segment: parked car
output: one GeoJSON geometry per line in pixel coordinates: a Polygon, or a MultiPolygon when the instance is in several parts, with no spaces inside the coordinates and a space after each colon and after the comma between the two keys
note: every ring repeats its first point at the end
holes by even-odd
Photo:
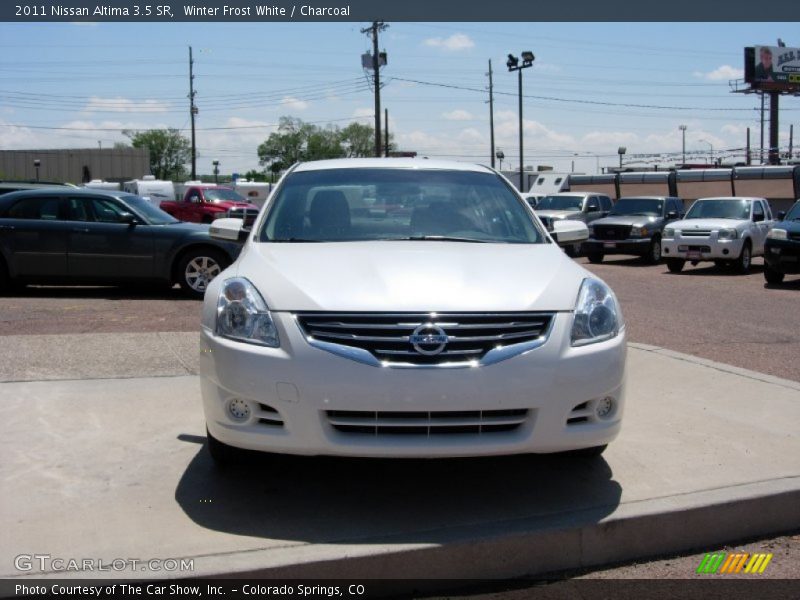
{"type": "Polygon", "coordinates": [[[773,218],[769,204],[764,198],[744,197],[715,197],[698,199],[692,205],[684,219],[670,224],[664,228],[662,240],[662,251],[670,272],[680,272],[688,259],[693,264],[713,260],[718,267],[733,266],[741,273],[746,273],[750,270],[752,256],[763,255],[766,237],[773,225],[773,218]]]}
{"type": "Polygon", "coordinates": [[[13,181],[9,180],[5,181],[0,180],[0,195],[18,191],[58,187],[67,187],[73,189],[77,186],[69,184],[55,182],[33,181],[13,181]]]}
{"type": "MultiPolygon", "coordinates": [[[[200,363],[201,388],[211,456],[220,463],[236,458],[238,449],[291,454],[390,457],[438,457],[574,451],[598,455],[620,430],[624,401],[625,329],[617,298],[605,283],[564,255],[506,179],[490,168],[445,161],[383,158],[330,160],[297,164],[280,181],[266,212],[261,213],[238,259],[209,285],[203,308],[200,363]],[[352,213],[351,204],[375,190],[400,199],[408,211],[379,215],[352,213]],[[342,191],[361,188],[363,194],[342,191]]],[[[214,223],[214,235],[234,239],[241,235],[241,219],[221,219],[214,223]]]]}
{"type": "MultiPolygon", "coordinates": [[[[552,225],[555,220],[563,219],[583,221],[588,224],[597,219],[607,216],[613,206],[613,202],[610,197],[604,194],[589,192],[559,192],[552,194],[548,194],[539,200],[535,209],[537,215],[548,229],[552,231],[552,225]]],[[[565,248],[568,255],[575,256],[581,250],[581,244],[576,244],[565,248]]]]}
{"type": "Polygon", "coordinates": [[[618,199],[607,217],[593,221],[589,227],[590,239],[583,244],[583,249],[591,263],[601,263],[605,255],[614,254],[636,255],[653,264],[661,261],[661,243],[662,231],[667,223],[683,217],[683,203],[678,197],[644,196],[642,197],[626,197],[618,199]]]}
{"type": "Polygon", "coordinates": [[[786,215],[767,233],[764,258],[765,262],[764,277],[769,284],[778,284],[782,282],[786,274],[800,274],[800,199],[790,209],[786,215]]]}
{"type": "Polygon", "coordinates": [[[240,194],[231,188],[212,184],[196,184],[186,186],[184,194],[178,199],[167,201],[162,201],[160,208],[181,221],[201,223],[210,223],[220,217],[237,217],[244,218],[252,223],[260,210],[258,206],[249,202],[240,194]]]}
{"type": "Polygon", "coordinates": [[[12,284],[42,283],[51,284],[119,284],[146,280],[180,284],[188,295],[201,298],[209,282],[233,261],[241,247],[238,243],[211,239],[207,226],[179,222],[141,197],[118,191],[93,190],[81,188],[52,187],[54,188],[11,193],[0,196],[0,289],[12,284]]]}
{"type": "Polygon", "coordinates": [[[545,197],[545,194],[539,193],[523,193],[522,196],[528,203],[531,207],[535,209],[537,207],[538,203],[541,199],[545,197]]]}

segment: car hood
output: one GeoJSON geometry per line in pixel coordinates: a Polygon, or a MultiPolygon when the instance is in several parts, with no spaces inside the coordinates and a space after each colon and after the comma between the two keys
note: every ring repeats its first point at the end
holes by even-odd
{"type": "Polygon", "coordinates": [[[671,227],[682,231],[696,229],[708,229],[715,230],[722,229],[741,228],[750,221],[735,219],[726,219],[700,218],[698,219],[689,219],[677,221],[670,224],[671,227]]]}
{"type": "Polygon", "coordinates": [[[235,266],[237,274],[248,279],[258,288],[271,310],[284,311],[422,312],[507,311],[566,311],[574,308],[581,280],[592,275],[568,258],[555,244],[496,244],[425,241],[386,241],[382,242],[297,243],[248,243],[235,266]]]}
{"type": "Polygon", "coordinates": [[[789,232],[794,233],[800,233],[800,221],[788,221],[784,220],[775,224],[775,229],[783,229],[789,232]]]}
{"type": "Polygon", "coordinates": [[[227,209],[234,208],[245,208],[257,210],[260,210],[259,207],[251,203],[244,202],[230,201],[214,201],[209,204],[223,208],[227,209]]]}
{"type": "Polygon", "coordinates": [[[618,216],[611,216],[595,220],[591,222],[592,226],[604,225],[625,226],[637,226],[639,227],[652,224],[661,221],[661,217],[636,215],[620,215],[618,216]]]}
{"type": "Polygon", "coordinates": [[[535,212],[538,216],[543,217],[558,218],[573,219],[578,216],[583,214],[578,210],[535,210],[535,212]]]}

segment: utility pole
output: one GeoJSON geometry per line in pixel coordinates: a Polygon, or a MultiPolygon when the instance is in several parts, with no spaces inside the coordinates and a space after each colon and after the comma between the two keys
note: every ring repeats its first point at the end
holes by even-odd
{"type": "Polygon", "coordinates": [[[488,73],[489,81],[489,97],[490,119],[490,146],[491,167],[495,169],[495,138],[494,133],[493,110],[493,81],[492,62],[490,58],[489,63],[489,69],[488,73]]]}
{"type": "Polygon", "coordinates": [[[686,135],[687,125],[680,125],[679,128],[682,133],[682,163],[685,167],[686,161],[686,144],[685,146],[686,139],[686,135]]]}
{"type": "Polygon", "coordinates": [[[780,92],[770,91],[770,118],[769,141],[768,163],[771,165],[776,165],[780,164],[779,144],[779,100],[780,92]]]}
{"type": "Polygon", "coordinates": [[[519,185],[519,193],[525,192],[524,180],[525,176],[524,170],[523,147],[523,109],[522,86],[522,69],[532,67],[535,56],[530,50],[521,52],[522,64],[520,64],[519,59],[511,54],[508,55],[507,65],[509,72],[518,71],[518,89],[519,135],[519,158],[520,162],[519,185]]]}
{"type": "Polygon", "coordinates": [[[380,158],[381,154],[382,138],[380,96],[380,77],[379,73],[380,65],[380,61],[378,40],[379,32],[385,30],[388,26],[384,22],[378,21],[374,21],[370,27],[361,30],[362,33],[371,34],[373,45],[373,51],[372,58],[375,104],[375,122],[374,126],[375,132],[375,156],[380,158]]]}
{"type": "Polygon", "coordinates": [[[788,156],[789,161],[791,161],[793,157],[793,124],[791,124],[790,127],[789,137],[788,156]]]}
{"type": "Polygon", "coordinates": [[[747,127],[746,134],[746,165],[749,166],[751,165],[751,135],[750,127],[747,127]]]}
{"type": "Polygon", "coordinates": [[[384,109],[384,117],[385,139],[385,157],[389,157],[389,126],[388,113],[388,109],[384,109]]]}
{"type": "Polygon", "coordinates": [[[193,64],[192,47],[189,45],[189,72],[190,94],[189,93],[190,105],[191,133],[191,161],[192,165],[191,170],[191,179],[196,181],[196,148],[195,125],[195,116],[197,112],[197,108],[194,104],[195,92],[193,86],[194,75],[193,74],[193,64]]]}
{"type": "Polygon", "coordinates": [[[760,160],[759,164],[763,164],[764,160],[764,92],[760,92],[761,103],[760,122],[760,160]]]}

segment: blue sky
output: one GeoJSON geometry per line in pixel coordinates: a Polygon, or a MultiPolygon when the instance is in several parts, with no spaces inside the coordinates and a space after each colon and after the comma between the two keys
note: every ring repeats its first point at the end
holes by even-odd
{"type": "MultiPolygon", "coordinates": [[[[537,56],[533,67],[524,71],[525,164],[541,165],[592,173],[600,166],[617,164],[617,147],[625,146],[629,155],[668,153],[658,160],[665,165],[681,155],[681,124],[685,125],[688,158],[733,157],[745,144],[745,129],[750,126],[753,146],[759,145],[759,97],[730,93],[729,80],[742,76],[743,46],[775,43],[779,36],[790,46],[800,46],[797,23],[595,23],[391,23],[380,39],[390,62],[382,71],[382,100],[390,115],[390,128],[400,148],[424,155],[487,163],[489,157],[488,77],[488,59],[494,66],[496,139],[506,156],[505,166],[518,164],[517,77],[505,69],[506,54],[531,49],[537,56]]],[[[176,127],[188,134],[188,45],[194,46],[197,119],[198,172],[210,173],[212,160],[219,160],[224,174],[257,167],[256,149],[285,114],[317,123],[343,125],[354,119],[372,123],[373,97],[359,59],[371,44],[360,30],[368,23],[140,23],[58,24],[0,23],[0,149],[109,146],[124,139],[121,129],[176,127]]],[[[800,98],[781,98],[781,144],[788,145],[789,124],[800,122],[800,98]]]]}

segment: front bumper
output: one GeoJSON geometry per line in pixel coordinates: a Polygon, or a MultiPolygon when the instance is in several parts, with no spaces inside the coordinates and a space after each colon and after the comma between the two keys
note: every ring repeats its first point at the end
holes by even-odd
{"type": "Polygon", "coordinates": [[[652,238],[634,238],[615,240],[599,240],[591,238],[583,243],[583,249],[587,252],[596,252],[606,254],[622,254],[645,255],[649,253],[652,238]]]}
{"type": "Polygon", "coordinates": [[[569,342],[572,314],[558,313],[547,341],[541,346],[518,356],[484,367],[403,369],[365,365],[308,345],[292,315],[273,312],[282,347],[275,350],[219,338],[205,328],[201,335],[200,375],[204,409],[209,433],[223,443],[240,448],[290,454],[380,457],[444,457],[556,452],[606,444],[618,436],[624,405],[625,331],[609,341],[573,348],[569,342]],[[498,414],[493,411],[513,412],[519,422],[513,429],[464,432],[460,430],[443,431],[434,426],[424,429],[445,412],[457,422],[498,414]],[[365,414],[374,414],[375,424],[407,416],[422,425],[411,434],[386,428],[347,432],[337,425],[337,418],[349,410],[363,420],[365,414]],[[251,410],[248,417],[239,422],[230,417],[227,408],[232,399],[243,400],[251,410]],[[615,408],[603,419],[594,410],[602,398],[613,398],[615,408]]]}
{"type": "Polygon", "coordinates": [[[795,274],[800,273],[800,241],[796,240],[781,240],[767,239],[765,246],[764,260],[771,269],[786,274],[795,274]]]}
{"type": "Polygon", "coordinates": [[[683,237],[678,235],[673,239],[661,239],[662,255],[665,259],[674,258],[695,261],[720,260],[734,260],[740,256],[745,239],[741,237],[731,240],[721,240],[716,238],[716,231],[708,237],[683,237]]]}

